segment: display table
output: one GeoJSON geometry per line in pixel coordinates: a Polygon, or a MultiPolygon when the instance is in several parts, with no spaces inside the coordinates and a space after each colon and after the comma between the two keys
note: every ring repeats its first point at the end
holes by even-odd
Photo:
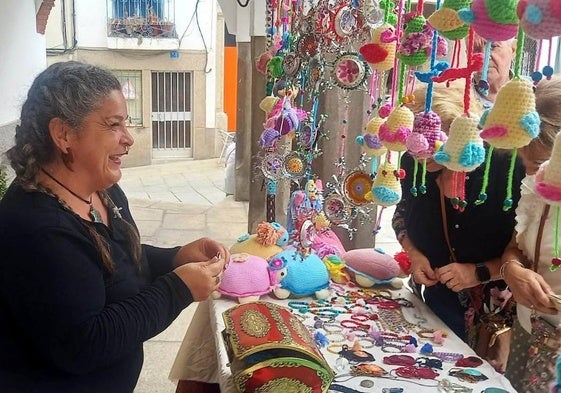
{"type": "MultiPolygon", "coordinates": [[[[221,393],[236,393],[228,363],[228,358],[221,333],[225,326],[222,317],[222,312],[238,304],[234,299],[221,298],[202,302],[195,313],[191,324],[180,349],[170,375],[171,380],[188,380],[219,384],[221,393]]],[[[342,376],[350,371],[347,367],[342,369],[341,362],[337,365],[338,354],[334,353],[332,346],[329,352],[324,346],[321,350],[325,358],[337,375],[334,383],[348,387],[360,392],[373,391],[381,392],[383,388],[403,388],[403,392],[421,391],[426,392],[437,392],[448,391],[437,386],[442,379],[472,389],[474,393],[482,392],[487,387],[501,388],[511,392],[515,392],[508,380],[498,373],[486,362],[475,369],[487,376],[488,380],[471,383],[448,375],[449,370],[456,367],[453,362],[442,361],[442,370],[434,370],[440,375],[433,379],[408,379],[397,377],[391,370],[400,367],[382,363],[383,357],[397,354],[389,351],[395,348],[386,348],[386,353],[378,346],[363,349],[375,357],[374,363],[382,367],[389,372],[386,377],[342,376]],[[370,380],[374,383],[373,387],[364,388],[364,380],[370,380]]],[[[416,357],[420,357],[419,350],[425,343],[431,343],[435,352],[475,356],[475,353],[440,321],[425,304],[408,290],[404,289],[391,291],[392,298],[408,299],[414,307],[402,307],[401,311],[406,323],[398,328],[400,335],[409,330],[411,335],[418,338],[418,347],[416,352],[407,354],[416,357]],[[432,342],[431,338],[417,336],[416,332],[424,329],[441,330],[448,334],[442,345],[432,342]]],[[[264,296],[259,299],[288,307],[289,301],[303,303],[314,301],[311,297],[294,299],[279,300],[273,297],[264,296]]],[[[314,326],[314,314],[304,313],[302,318],[307,326],[314,326]]],[[[349,320],[351,313],[337,315],[337,321],[349,320]]],[[[335,297],[339,292],[336,287],[332,292],[335,297]]],[[[347,346],[352,347],[353,343],[347,340],[347,346]]],[[[384,317],[382,309],[379,316],[384,317]]]]}

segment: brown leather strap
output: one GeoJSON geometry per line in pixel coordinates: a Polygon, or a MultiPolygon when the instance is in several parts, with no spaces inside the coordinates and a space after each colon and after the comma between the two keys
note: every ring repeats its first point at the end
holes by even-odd
{"type": "Polygon", "coordinates": [[[534,272],[537,272],[537,268],[539,263],[540,251],[543,232],[544,225],[550,210],[550,205],[546,205],[543,211],[541,216],[537,235],[536,240],[535,248],[534,252],[533,267],[534,272]]]}
{"type": "Polygon", "coordinates": [[[437,181],[439,187],[440,195],[440,199],[441,211],[443,230],[445,238],[448,248],[450,256],[452,262],[456,262],[457,260],[453,249],[451,244],[448,231],[447,218],[444,193],[443,190],[443,186],[440,181],[440,176],[437,181]]]}

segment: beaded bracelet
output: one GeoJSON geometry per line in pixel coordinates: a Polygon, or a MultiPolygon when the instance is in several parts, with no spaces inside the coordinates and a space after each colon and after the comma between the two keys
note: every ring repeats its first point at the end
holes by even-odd
{"type": "Polygon", "coordinates": [[[342,327],[352,329],[357,329],[368,330],[370,326],[368,324],[364,324],[353,320],[347,319],[348,320],[344,320],[340,323],[342,327]]]}
{"type": "Polygon", "coordinates": [[[505,278],[505,274],[506,268],[510,263],[514,263],[521,267],[525,268],[525,267],[520,261],[510,259],[512,260],[508,260],[505,262],[500,266],[499,275],[499,279],[504,280],[505,278]]]}
{"type": "Polygon", "coordinates": [[[326,347],[326,349],[327,351],[334,354],[338,354],[341,352],[343,345],[344,344],[331,344],[326,347]]]}
{"type": "Polygon", "coordinates": [[[346,338],[343,333],[339,332],[334,332],[332,333],[328,333],[326,336],[330,343],[341,343],[346,341],[346,338]],[[339,337],[339,339],[336,338],[339,337]]]}
{"type": "Polygon", "coordinates": [[[406,345],[398,342],[384,342],[381,348],[382,352],[387,353],[401,353],[402,351],[405,346],[406,345]]]}
{"type": "Polygon", "coordinates": [[[430,355],[438,358],[445,362],[448,362],[453,363],[463,358],[463,355],[459,353],[436,352],[434,352],[430,354],[430,355]]]}
{"type": "Polygon", "coordinates": [[[337,333],[342,334],[343,330],[344,329],[340,326],[334,323],[324,323],[323,325],[323,329],[328,333],[337,333]]]}

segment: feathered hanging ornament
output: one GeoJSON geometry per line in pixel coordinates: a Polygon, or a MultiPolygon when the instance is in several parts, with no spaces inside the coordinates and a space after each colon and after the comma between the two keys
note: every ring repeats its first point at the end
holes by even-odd
{"type": "Polygon", "coordinates": [[[545,77],[550,80],[554,72],[551,62],[553,47],[552,38],[556,36],[561,36],[561,2],[553,0],[526,0],[519,3],[517,13],[520,20],[520,26],[528,36],[538,41],[538,52],[536,58],[536,68],[539,67],[542,49],[543,41],[548,41],[548,61],[541,71],[537,70],[532,73],[531,77],[535,85],[545,77]]]}
{"type": "Polygon", "coordinates": [[[492,41],[505,41],[514,38],[517,33],[519,20],[516,13],[518,0],[474,0],[470,8],[459,9],[458,14],[461,20],[470,24],[475,32],[487,41],[484,58],[484,62],[481,79],[478,83],[478,88],[484,95],[488,95],[489,85],[487,78],[487,73],[489,64],[492,41]]]}
{"type": "Polygon", "coordinates": [[[561,265],[560,251],[561,233],[560,227],[561,223],[560,211],[561,209],[561,132],[556,135],[550,159],[541,165],[536,175],[535,189],[537,194],[541,196],[545,201],[553,207],[554,221],[554,232],[553,257],[550,268],[553,271],[557,270],[561,265]]]}
{"type": "MultiPolygon", "coordinates": [[[[491,159],[492,148],[512,149],[511,163],[508,175],[507,194],[503,206],[503,210],[509,210],[513,203],[511,198],[512,192],[512,180],[516,157],[518,148],[525,146],[539,134],[540,118],[537,112],[534,92],[532,83],[520,77],[519,73],[521,66],[522,48],[524,41],[524,30],[519,29],[515,62],[514,78],[501,87],[497,95],[494,106],[485,112],[481,118],[482,130],[480,135],[491,147],[487,160],[491,159]]],[[[485,202],[487,196],[485,192],[487,186],[489,169],[490,165],[486,165],[483,187],[476,203],[479,204],[485,202]]]]}

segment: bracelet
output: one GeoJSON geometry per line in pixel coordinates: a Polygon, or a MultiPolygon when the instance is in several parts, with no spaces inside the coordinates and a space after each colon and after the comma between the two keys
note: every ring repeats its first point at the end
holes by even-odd
{"type": "Polygon", "coordinates": [[[508,260],[505,262],[500,266],[499,275],[499,279],[504,280],[505,278],[505,274],[506,268],[510,263],[514,263],[521,267],[525,268],[525,267],[520,261],[510,259],[512,260],[508,260]]]}

